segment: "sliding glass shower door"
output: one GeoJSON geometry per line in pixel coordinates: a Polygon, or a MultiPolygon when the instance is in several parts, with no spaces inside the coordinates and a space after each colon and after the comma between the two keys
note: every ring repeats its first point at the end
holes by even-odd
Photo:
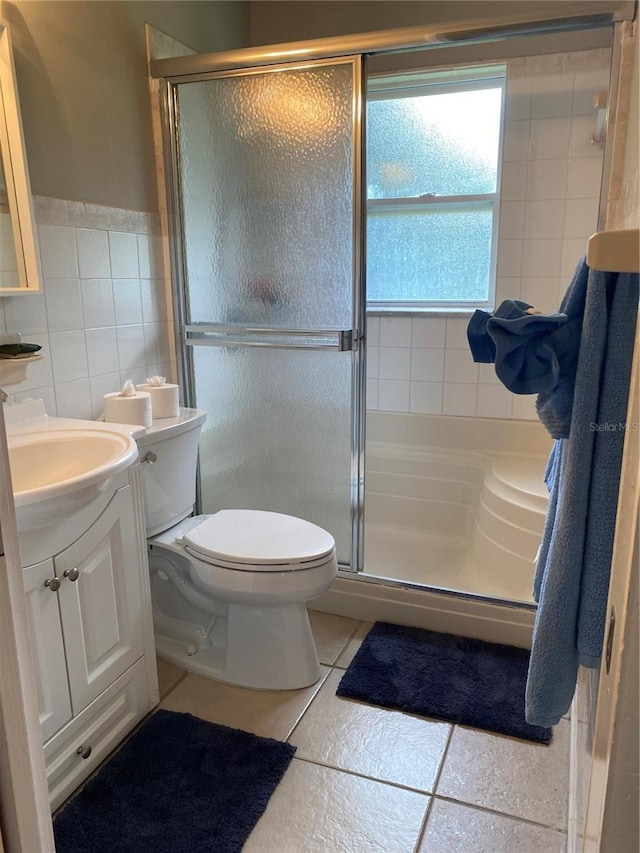
{"type": "Polygon", "coordinates": [[[336,539],[340,564],[356,569],[359,562],[360,496],[361,371],[358,334],[363,310],[360,291],[360,80],[360,57],[174,78],[168,88],[174,151],[174,199],[182,283],[179,322],[189,403],[208,411],[200,448],[201,510],[208,513],[225,508],[251,508],[282,512],[306,518],[330,531],[336,539]]]}

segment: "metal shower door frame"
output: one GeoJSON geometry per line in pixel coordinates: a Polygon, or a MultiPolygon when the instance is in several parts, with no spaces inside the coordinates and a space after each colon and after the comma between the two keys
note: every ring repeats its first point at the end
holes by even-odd
{"type": "MultiPolygon", "coordinates": [[[[234,334],[232,345],[285,349],[317,349],[351,351],[351,461],[350,482],[351,552],[349,565],[340,565],[340,570],[350,574],[363,571],[364,527],[364,487],[366,350],[364,344],[366,324],[366,265],[365,250],[366,230],[364,180],[365,155],[364,118],[365,57],[362,53],[346,56],[318,58],[310,61],[287,62],[164,77],[162,89],[162,128],[164,148],[168,227],[170,248],[176,354],[179,378],[183,389],[185,406],[193,406],[195,399],[195,379],[193,346],[224,346],[224,335],[234,334]],[[352,197],[353,221],[352,244],[352,329],[308,329],[302,330],[218,324],[188,324],[189,310],[184,236],[179,147],[179,106],[178,89],[180,85],[207,80],[347,64],[353,65],[353,93],[352,116],[353,142],[353,178],[352,197]],[[314,342],[305,345],[304,338],[314,342]]],[[[196,510],[201,511],[200,485],[198,481],[196,510]]]]}

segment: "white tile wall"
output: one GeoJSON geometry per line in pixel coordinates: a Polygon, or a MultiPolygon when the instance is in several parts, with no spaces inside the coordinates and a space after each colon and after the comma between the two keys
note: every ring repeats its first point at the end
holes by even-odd
{"type": "Polygon", "coordinates": [[[434,382],[412,381],[410,389],[410,413],[435,414],[442,412],[443,400],[443,382],[434,382]]]}
{"type": "Polygon", "coordinates": [[[109,252],[111,268],[111,274],[114,279],[128,279],[139,276],[139,264],[138,255],[137,234],[122,232],[109,232],[109,252]]]}
{"type": "Polygon", "coordinates": [[[161,373],[175,381],[175,365],[171,359],[167,294],[169,290],[164,279],[158,217],[154,215],[49,199],[35,198],[43,276],[43,294],[0,298],[0,329],[22,332],[23,338],[43,345],[45,359],[30,369],[28,380],[16,387],[15,400],[42,397],[50,414],[94,419],[102,410],[103,395],[118,389],[127,377],[141,383],[150,374],[161,373]]]}
{"type": "MultiPolygon", "coordinates": [[[[119,325],[124,325],[128,323],[141,323],[143,319],[143,310],[141,296],[141,282],[137,277],[132,279],[126,278],[113,280],[113,292],[115,316],[115,322],[119,325]]],[[[137,269],[137,254],[136,256],[136,271],[137,269]]],[[[137,241],[135,244],[137,251],[137,241]]]]}
{"type": "Polygon", "coordinates": [[[115,326],[115,309],[113,291],[113,283],[111,278],[88,278],[83,280],[81,289],[85,327],[89,328],[109,326],[115,326]]]}
{"type": "MultiPolygon", "coordinates": [[[[576,265],[586,248],[586,239],[596,230],[604,148],[590,143],[596,120],[593,95],[609,87],[610,50],[598,50],[510,60],[508,64],[496,297],[496,305],[506,298],[520,298],[544,312],[556,311],[576,265]]],[[[510,394],[497,379],[491,365],[474,365],[465,339],[468,316],[410,316],[394,317],[370,315],[368,325],[367,405],[369,409],[506,418],[535,419],[535,397],[510,394]]]]}
{"type": "Polygon", "coordinates": [[[86,229],[77,229],[77,240],[79,271],[81,279],[100,278],[111,278],[111,268],[109,250],[108,232],[102,230],[86,229]]]}
{"type": "MultiPolygon", "coordinates": [[[[46,308],[46,320],[49,331],[54,332],[76,329],[84,327],[81,286],[79,279],[52,279],[48,280],[45,296],[46,308]]],[[[19,323],[16,328],[26,331],[19,323]]],[[[31,300],[27,299],[27,307],[31,300]]]]}
{"type": "Polygon", "coordinates": [[[38,229],[38,233],[42,266],[43,279],[78,278],[79,273],[76,237],[76,229],[63,226],[48,224],[41,224],[38,229]]]}

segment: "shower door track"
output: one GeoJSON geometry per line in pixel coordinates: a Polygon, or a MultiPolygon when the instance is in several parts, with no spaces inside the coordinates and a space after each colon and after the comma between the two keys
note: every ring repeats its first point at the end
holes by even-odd
{"type": "Polygon", "coordinates": [[[424,25],[245,48],[206,54],[195,54],[150,61],[151,77],[185,81],[189,78],[218,71],[247,69],[254,67],[349,56],[422,49],[434,49],[508,40],[513,38],[611,26],[617,22],[634,19],[634,3],[630,0],[621,7],[618,3],[601,4],[597,12],[546,12],[539,17],[524,13],[472,19],[464,22],[445,22],[433,25],[424,25]]]}
{"type": "MultiPolygon", "coordinates": [[[[365,570],[358,575],[365,581],[376,585],[408,590],[442,596],[446,598],[475,602],[524,611],[537,612],[537,606],[536,602],[527,602],[523,601],[452,589],[389,577],[369,574],[365,570]]],[[[348,580],[352,578],[352,573],[343,572],[338,576],[348,580]]]]}

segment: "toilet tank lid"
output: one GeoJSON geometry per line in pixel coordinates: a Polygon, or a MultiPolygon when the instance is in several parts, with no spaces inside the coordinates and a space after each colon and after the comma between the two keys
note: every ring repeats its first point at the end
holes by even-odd
{"type": "Polygon", "coordinates": [[[157,419],[153,419],[151,427],[147,428],[145,434],[137,439],[137,444],[141,446],[167,438],[171,435],[176,435],[202,426],[208,417],[205,411],[193,408],[180,407],[178,417],[157,419]]]}
{"type": "Polygon", "coordinates": [[[335,547],[335,540],[328,532],[316,525],[299,518],[274,512],[246,510],[221,510],[184,535],[183,541],[188,550],[205,558],[209,557],[221,559],[227,562],[255,565],[278,565],[311,561],[330,554],[335,547]]]}

